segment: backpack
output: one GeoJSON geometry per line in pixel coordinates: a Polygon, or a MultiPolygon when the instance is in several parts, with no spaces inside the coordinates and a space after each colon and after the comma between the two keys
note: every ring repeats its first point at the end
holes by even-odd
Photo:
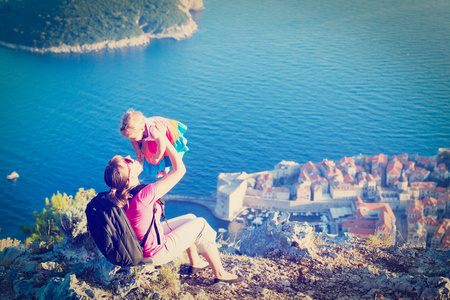
{"type": "MultiPolygon", "coordinates": [[[[143,240],[139,241],[129,222],[124,209],[115,205],[107,198],[108,192],[101,192],[88,203],[85,211],[87,218],[88,229],[96,245],[109,262],[115,265],[124,267],[137,265],[143,260],[143,247],[150,231],[155,222],[155,215],[152,220],[143,240]]],[[[140,185],[130,191],[133,196],[137,194],[146,185],[140,185]]],[[[162,205],[157,201],[156,205],[162,205]]],[[[158,234],[158,242],[160,240],[158,234]]]]}

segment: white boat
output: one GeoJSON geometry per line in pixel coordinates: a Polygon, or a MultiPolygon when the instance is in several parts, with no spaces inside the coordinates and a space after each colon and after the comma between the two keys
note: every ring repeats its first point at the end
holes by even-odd
{"type": "Polygon", "coordinates": [[[256,218],[254,218],[256,219],[252,221],[252,224],[255,225],[262,225],[263,221],[262,222],[262,218],[258,217],[256,218]]]}
{"type": "Polygon", "coordinates": [[[19,174],[17,172],[13,171],[11,174],[6,176],[7,179],[10,180],[14,180],[18,178],[19,178],[19,174]]]}

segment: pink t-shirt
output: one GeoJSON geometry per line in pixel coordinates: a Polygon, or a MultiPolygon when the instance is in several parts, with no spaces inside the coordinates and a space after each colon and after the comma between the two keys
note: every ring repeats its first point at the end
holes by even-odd
{"type": "Polygon", "coordinates": [[[152,220],[154,214],[155,214],[155,223],[148,236],[144,248],[144,257],[153,257],[166,243],[166,238],[164,235],[163,227],[160,223],[162,211],[161,205],[155,205],[156,211],[154,212],[154,204],[158,199],[155,198],[156,192],[156,184],[149,184],[145,187],[129,201],[128,207],[126,210],[126,214],[135,233],[139,240],[143,240],[144,236],[148,229],[152,220]],[[157,233],[159,234],[160,244],[158,242],[157,233]]]}

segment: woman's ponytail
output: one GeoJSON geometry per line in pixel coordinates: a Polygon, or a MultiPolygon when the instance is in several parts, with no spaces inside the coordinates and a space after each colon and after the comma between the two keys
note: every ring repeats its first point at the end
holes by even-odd
{"type": "Polygon", "coordinates": [[[130,194],[128,190],[128,189],[121,190],[111,189],[108,195],[108,199],[115,204],[120,207],[123,207],[127,205],[130,194]]]}
{"type": "Polygon", "coordinates": [[[128,202],[130,196],[128,184],[128,168],[123,166],[122,162],[125,163],[122,156],[114,156],[109,162],[105,169],[104,176],[104,180],[107,186],[109,186],[111,189],[108,195],[108,199],[115,204],[120,207],[124,207],[128,202]]]}

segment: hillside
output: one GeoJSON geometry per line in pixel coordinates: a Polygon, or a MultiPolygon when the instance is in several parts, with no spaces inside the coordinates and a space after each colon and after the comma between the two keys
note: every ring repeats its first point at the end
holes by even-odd
{"type": "Polygon", "coordinates": [[[156,269],[151,266],[140,266],[129,268],[115,267],[106,261],[86,238],[84,243],[73,243],[72,238],[66,238],[63,243],[55,245],[52,251],[45,251],[45,242],[35,249],[26,249],[22,246],[10,247],[0,253],[0,285],[3,299],[200,299],[403,299],[450,299],[450,263],[448,251],[437,251],[430,249],[386,245],[376,239],[359,239],[351,236],[343,237],[319,236],[305,223],[287,222],[286,215],[275,215],[257,231],[246,230],[238,246],[221,242],[222,259],[226,269],[243,277],[244,281],[236,286],[222,283],[213,284],[212,270],[208,270],[191,277],[186,275],[187,268],[187,257],[177,258],[175,262],[156,269]],[[265,254],[256,257],[253,251],[265,254]]]}
{"type": "Polygon", "coordinates": [[[0,4],[0,41],[4,44],[18,45],[31,48],[46,49],[54,47],[69,46],[73,47],[100,43],[106,41],[118,41],[143,36],[147,34],[160,34],[171,28],[187,25],[192,19],[187,9],[177,0],[101,0],[97,1],[81,0],[48,0],[44,1],[32,0],[2,0],[0,4]]]}

